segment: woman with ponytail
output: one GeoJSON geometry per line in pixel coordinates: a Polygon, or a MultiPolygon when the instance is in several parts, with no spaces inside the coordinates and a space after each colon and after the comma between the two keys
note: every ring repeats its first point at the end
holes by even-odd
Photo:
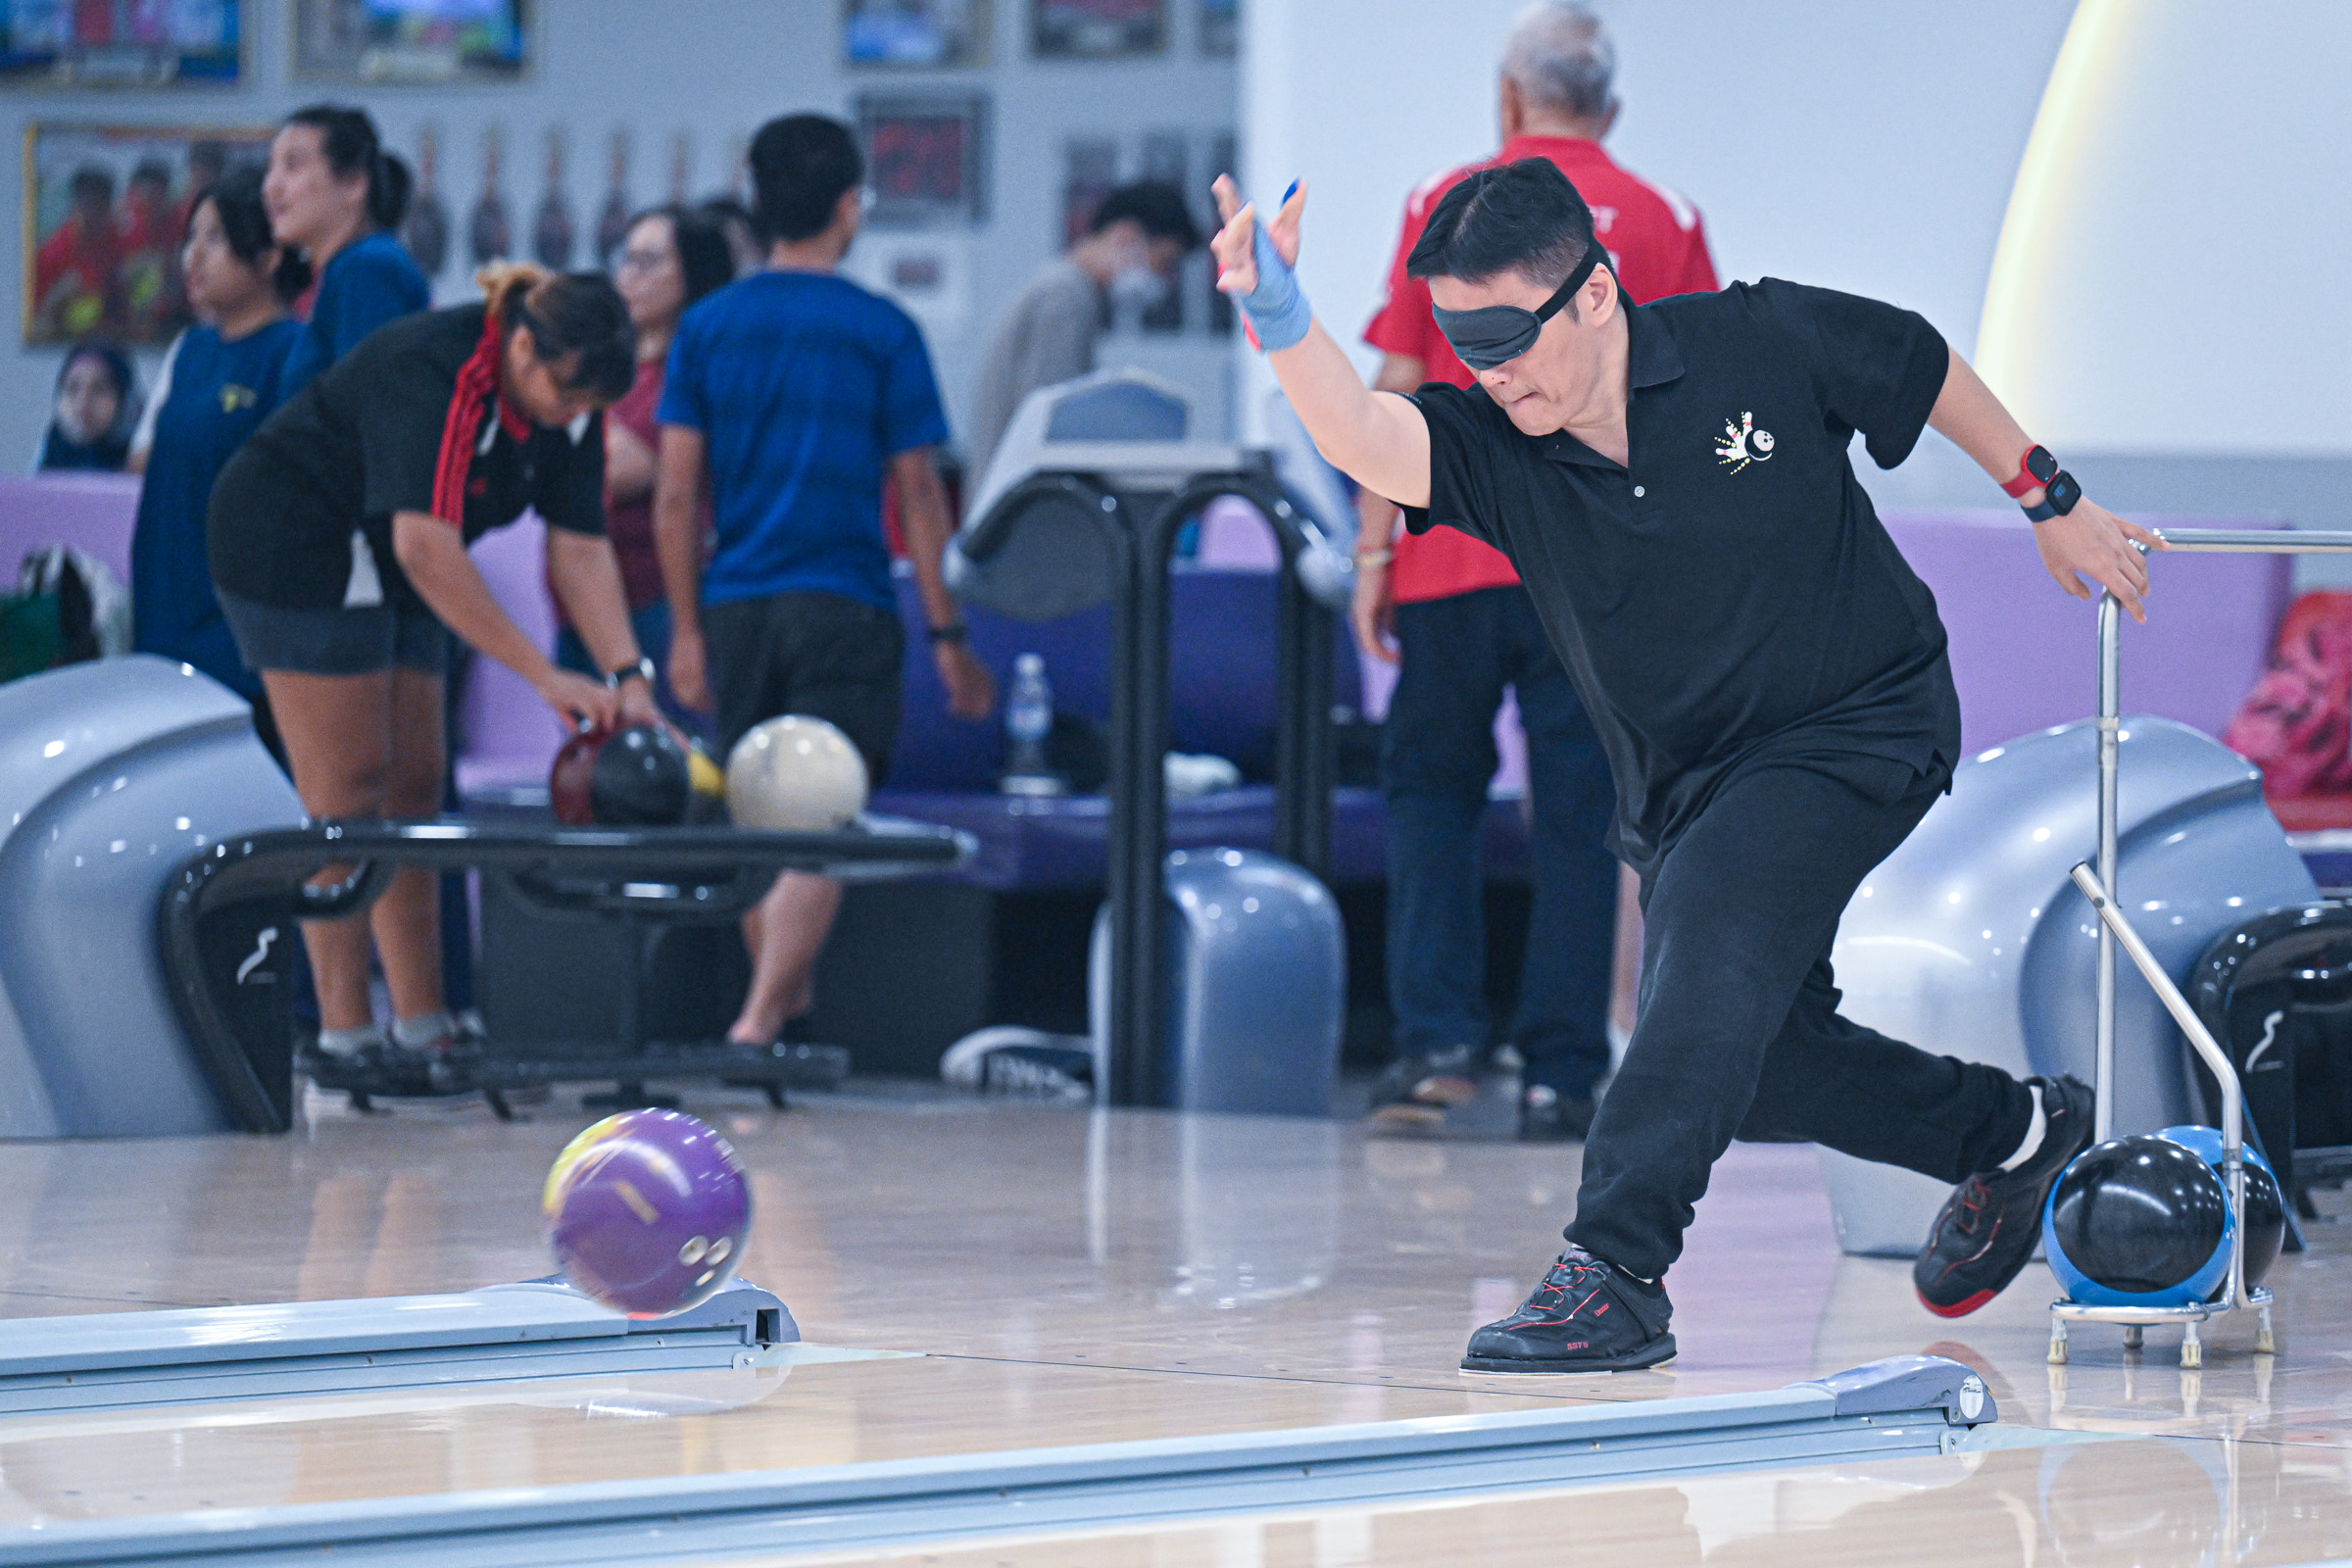
{"type": "Polygon", "coordinates": [[[233,169],[205,191],[190,212],[181,262],[187,300],[198,320],[169,350],[131,448],[130,466],[144,474],[131,550],[134,649],[189,663],[256,703],[256,729],[274,753],[278,748],[261,683],[240,658],[216,597],[206,558],[206,512],[215,481],[228,460],[283,399],[287,356],[302,327],[288,317],[288,306],[311,281],[307,264],[276,245],[262,197],[262,174],[251,166],[233,169]]]}
{"type": "Polygon", "coordinates": [[[405,163],[383,149],[371,118],[357,108],[320,104],[299,110],[287,120],[271,143],[264,195],[277,243],[305,257],[319,283],[305,330],[290,352],[287,391],[297,389],[385,323],[430,305],[430,284],[394,233],[407,210],[412,182],[405,163]]]}
{"type": "MultiPolygon", "coordinates": [[[[210,500],[207,553],[222,608],[246,664],[261,672],[299,796],[314,818],[423,817],[440,809],[445,764],[443,683],[449,632],[521,675],[564,719],[610,726],[656,721],[649,666],[634,635],[605,523],[602,410],[627,392],[636,370],[635,335],[624,301],[605,276],[504,265],[480,273],[484,302],[411,316],[382,328],[293,395],[225,466],[210,500]],[[563,671],[501,609],[466,551],[483,533],[512,522],[528,508],[545,519],[547,577],[605,678],[563,671]]],[[[428,1090],[439,1058],[476,1045],[445,1007],[432,874],[408,870],[365,916],[305,924],[322,1027],[304,1067],[322,1087],[428,1090]],[[389,1041],[373,1024],[368,984],[370,936],[386,975],[396,1021],[389,1041]]]]}

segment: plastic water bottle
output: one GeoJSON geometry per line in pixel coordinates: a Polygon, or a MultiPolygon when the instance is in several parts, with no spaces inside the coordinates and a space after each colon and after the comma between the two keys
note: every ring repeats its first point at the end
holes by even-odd
{"type": "Polygon", "coordinates": [[[1006,706],[1008,759],[1004,783],[1005,793],[1035,795],[1063,793],[1065,787],[1047,762],[1046,742],[1053,726],[1053,696],[1042,656],[1030,651],[1017,657],[1006,706]]]}

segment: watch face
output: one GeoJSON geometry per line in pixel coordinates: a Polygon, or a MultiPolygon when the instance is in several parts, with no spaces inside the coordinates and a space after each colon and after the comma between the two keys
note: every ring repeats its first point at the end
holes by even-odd
{"type": "Polygon", "coordinates": [[[2025,457],[2024,466],[2028,473],[2038,482],[2046,486],[2060,470],[2056,459],[2044,448],[2036,444],[2025,457]]]}
{"type": "Polygon", "coordinates": [[[2082,498],[2081,487],[2071,474],[2059,471],[2049,480],[2044,502],[2058,514],[2068,514],[2082,498]]]}

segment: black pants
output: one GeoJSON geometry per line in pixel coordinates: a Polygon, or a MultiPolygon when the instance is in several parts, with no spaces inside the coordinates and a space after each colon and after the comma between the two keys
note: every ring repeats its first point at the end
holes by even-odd
{"type": "Polygon", "coordinates": [[[1384,729],[1383,783],[1389,817],[1388,986],[1398,1054],[1407,1057],[1488,1041],[1485,932],[1478,837],[1497,760],[1492,727],[1506,685],[1514,690],[1527,738],[1532,822],[1532,902],[1512,1037],[1526,1061],[1525,1080],[1584,1098],[1609,1065],[1606,1026],[1618,870],[1603,842],[1613,805],[1613,780],[1598,739],[1523,589],[1503,586],[1396,607],[1401,673],[1384,729]]]}
{"type": "Polygon", "coordinates": [[[1995,1165],[2014,1151],[2031,1121],[2032,1100],[2024,1085],[1996,1068],[1928,1054],[1840,1018],[1828,956],[1840,914],[1864,878],[1918,824],[1943,782],[1924,779],[1897,800],[1801,765],[1775,765],[1730,781],[1643,878],[1644,962],[1636,1032],[1587,1142],[1576,1213],[1565,1234],[1572,1243],[1642,1277],[1658,1277],[1674,1262],[1713,1164],[1732,1141],[1816,1142],[1866,1160],[1898,1165],[1949,1183],[1995,1165]]]}
{"type": "Polygon", "coordinates": [[[879,788],[889,771],[901,723],[905,633],[897,613],[844,596],[815,591],[797,591],[703,606],[708,684],[712,698],[721,759],[756,724],[786,713],[824,719],[839,728],[861,755],[871,786],[879,788]]]}

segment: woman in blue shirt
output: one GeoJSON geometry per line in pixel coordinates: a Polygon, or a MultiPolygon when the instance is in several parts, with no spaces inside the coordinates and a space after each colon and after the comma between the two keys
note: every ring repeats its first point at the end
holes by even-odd
{"type": "Polygon", "coordinates": [[[288,396],[381,325],[430,305],[430,285],[394,233],[410,201],[411,179],[405,163],[382,148],[370,117],[359,109],[318,104],[294,113],[272,140],[263,193],[277,244],[305,255],[319,282],[309,319],[290,350],[284,391],[288,396]]]}
{"type": "Polygon", "coordinates": [[[206,559],[206,517],[214,482],[223,465],[283,398],[288,352],[303,328],[287,316],[287,304],[309,285],[309,267],[274,243],[257,169],[232,170],[192,210],[182,260],[188,303],[202,324],[188,328],[171,348],[131,451],[131,466],[145,473],[132,542],[133,648],[189,663],[255,702],[257,729],[273,752],[278,750],[259,678],[246,668],[222,616],[206,559]]]}

